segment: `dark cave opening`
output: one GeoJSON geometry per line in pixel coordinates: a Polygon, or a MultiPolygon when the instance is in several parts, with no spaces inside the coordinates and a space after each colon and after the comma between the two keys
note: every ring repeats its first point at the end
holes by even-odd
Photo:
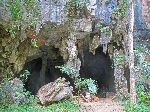
{"type": "MultiPolygon", "coordinates": [[[[41,71],[40,73],[42,66],[42,59],[40,58],[36,59],[35,59],[27,63],[26,64],[26,69],[28,69],[29,70],[31,74],[28,79],[25,85],[26,89],[32,93],[30,94],[35,94],[33,95],[37,94],[37,93],[39,89],[42,85],[40,85],[41,81],[40,75],[41,71]]],[[[48,59],[47,60],[47,64],[45,73],[41,75],[45,75],[45,79],[43,83],[42,81],[43,85],[54,81],[59,77],[63,77],[63,75],[60,71],[60,70],[55,68],[55,66],[60,65],[61,65],[64,63],[59,61],[60,60],[55,60],[55,63],[54,60],[48,59]]]]}
{"type": "Polygon", "coordinates": [[[42,59],[40,58],[36,58],[38,59],[35,59],[31,61],[26,63],[24,69],[30,70],[29,71],[31,74],[28,78],[27,82],[25,83],[25,87],[27,90],[31,92],[31,94],[36,94],[37,90],[38,92],[39,87],[40,73],[40,72],[42,65],[42,59]]]}
{"type": "MultiPolygon", "coordinates": [[[[59,77],[65,77],[64,74],[62,74],[60,70],[55,68],[55,66],[63,65],[64,64],[63,59],[60,55],[57,55],[56,58],[52,58],[49,56],[48,55],[46,59],[43,59],[44,56],[38,58],[36,59],[31,60],[33,61],[26,62],[25,67],[24,65],[24,70],[29,70],[31,74],[28,78],[27,82],[25,84],[25,88],[29,91],[34,95],[37,94],[37,93],[41,86],[42,86],[46,84],[54,81],[59,77]],[[44,80],[41,80],[41,74],[44,75],[44,80]],[[43,72],[42,70],[43,68],[41,67],[45,67],[43,72]],[[45,63],[41,62],[44,61],[45,61],[45,63]],[[46,64],[44,65],[42,64],[46,64]],[[42,82],[42,85],[41,84],[42,82]]],[[[57,54],[58,54],[58,49],[51,49],[57,54]]]]}
{"type": "MultiPolygon", "coordinates": [[[[111,60],[108,54],[104,54],[102,50],[103,50],[102,47],[98,47],[96,50],[96,54],[94,55],[88,51],[85,51],[84,54],[84,60],[81,61],[82,63],[80,71],[81,77],[86,78],[91,78],[97,81],[99,89],[99,93],[101,90],[103,85],[104,88],[105,86],[105,90],[109,92],[115,92],[113,70],[111,67],[111,60]]],[[[42,85],[41,84],[40,85],[41,81],[40,75],[43,64],[42,61],[42,57],[40,57],[38,58],[28,62],[26,62],[24,69],[28,69],[30,71],[31,75],[32,76],[29,76],[28,80],[25,85],[26,89],[35,95],[39,89],[42,85]]],[[[59,77],[65,77],[68,82],[69,80],[71,84],[74,88],[73,80],[69,78],[70,77],[66,74],[60,73],[62,72],[58,69],[54,67],[56,66],[63,65],[64,63],[62,56],[61,57],[58,49],[52,49],[59,55],[53,59],[52,59],[49,57],[47,58],[45,71],[44,73],[45,79],[43,83],[43,85],[54,81],[59,77]]]]}
{"type": "Polygon", "coordinates": [[[80,72],[81,76],[85,78],[91,78],[97,81],[97,82],[99,89],[98,93],[100,93],[103,88],[105,92],[115,92],[114,75],[114,74],[112,66],[112,62],[108,54],[109,53],[103,53],[103,49],[102,47],[98,47],[96,50],[96,54],[94,55],[91,53],[87,51],[89,50],[85,51],[84,52],[84,59],[82,60],[82,64],[80,72]]]}

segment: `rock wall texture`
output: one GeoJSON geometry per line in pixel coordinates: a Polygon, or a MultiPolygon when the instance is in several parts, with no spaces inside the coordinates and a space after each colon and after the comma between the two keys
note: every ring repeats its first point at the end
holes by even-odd
{"type": "Polygon", "coordinates": [[[28,56],[36,54],[36,56],[39,52],[39,49],[36,48],[31,45],[31,43],[30,39],[27,39],[22,42],[18,41],[20,40],[16,38],[11,38],[9,34],[5,31],[5,29],[1,26],[0,28],[1,32],[2,32],[0,36],[1,36],[0,41],[1,44],[0,45],[1,50],[0,57],[0,76],[2,80],[2,76],[6,76],[4,77],[10,76],[14,76],[14,74],[15,74],[22,70],[23,67],[28,56]]]}
{"type": "Polygon", "coordinates": [[[150,1],[148,0],[135,0],[135,24],[137,29],[150,28],[150,9],[149,11],[150,5],[150,1]]]}
{"type": "Polygon", "coordinates": [[[142,14],[146,22],[147,28],[150,28],[150,0],[141,0],[142,2],[142,14]]]}

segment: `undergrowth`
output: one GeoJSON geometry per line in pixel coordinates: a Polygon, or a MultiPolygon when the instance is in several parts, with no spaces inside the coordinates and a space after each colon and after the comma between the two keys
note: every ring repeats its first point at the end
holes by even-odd
{"type": "Polygon", "coordinates": [[[2,108],[0,108],[0,112],[80,112],[80,108],[78,104],[77,104],[72,101],[66,100],[62,100],[64,101],[61,101],[57,103],[55,103],[46,107],[40,106],[41,105],[26,104],[16,105],[18,104],[12,104],[6,107],[2,108]]]}
{"type": "Polygon", "coordinates": [[[126,112],[150,112],[150,84],[145,81],[148,80],[149,80],[150,76],[150,62],[146,61],[146,56],[150,54],[150,50],[144,45],[140,44],[137,44],[135,47],[134,51],[136,60],[135,66],[135,70],[138,71],[139,71],[140,74],[135,74],[138,76],[138,80],[136,82],[136,89],[137,97],[137,101],[136,105],[131,104],[129,100],[125,101],[124,102],[126,108],[125,109],[126,112]]]}
{"type": "Polygon", "coordinates": [[[149,106],[146,104],[142,102],[138,102],[136,105],[132,105],[129,100],[128,100],[124,102],[125,110],[127,112],[149,112],[150,108],[150,106],[149,106]]]}
{"type": "MultiPolygon", "coordinates": [[[[5,79],[0,85],[0,112],[80,112],[80,108],[78,104],[77,104],[71,100],[64,100],[57,102],[54,103],[45,107],[46,106],[40,106],[42,105],[38,104],[39,100],[37,96],[33,95],[28,91],[24,89],[23,92],[17,91],[15,91],[18,98],[18,99],[22,99],[22,97],[18,97],[23,95],[24,96],[23,102],[22,100],[18,103],[14,103],[14,101],[11,101],[16,99],[11,99],[14,97],[9,97],[10,92],[6,89],[9,88],[12,89],[10,83],[11,79],[5,79]],[[7,88],[5,88],[6,86],[7,88]]],[[[21,81],[26,81],[26,80],[30,74],[31,75],[29,71],[27,70],[26,70],[21,74],[20,74],[19,78],[23,80],[21,81]]],[[[23,89],[22,87],[21,89],[23,89]]]]}

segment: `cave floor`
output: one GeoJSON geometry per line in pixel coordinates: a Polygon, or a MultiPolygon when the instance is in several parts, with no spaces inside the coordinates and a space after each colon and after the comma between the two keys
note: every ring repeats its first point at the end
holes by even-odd
{"type": "Polygon", "coordinates": [[[87,102],[81,102],[79,103],[81,107],[82,112],[125,112],[124,109],[124,107],[120,104],[119,103],[112,100],[112,98],[100,98],[99,101],[95,102],[85,103],[87,102]]]}

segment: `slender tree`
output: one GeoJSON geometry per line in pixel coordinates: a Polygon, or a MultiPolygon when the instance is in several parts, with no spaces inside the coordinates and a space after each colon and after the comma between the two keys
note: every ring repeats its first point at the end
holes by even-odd
{"type": "Polygon", "coordinates": [[[129,57],[129,62],[130,76],[130,100],[132,104],[136,104],[136,86],[135,82],[136,83],[135,79],[134,64],[134,58],[133,43],[133,36],[134,22],[134,0],[129,0],[129,11],[128,9],[129,13],[129,22],[128,37],[129,35],[128,39],[128,43],[129,57]]]}

